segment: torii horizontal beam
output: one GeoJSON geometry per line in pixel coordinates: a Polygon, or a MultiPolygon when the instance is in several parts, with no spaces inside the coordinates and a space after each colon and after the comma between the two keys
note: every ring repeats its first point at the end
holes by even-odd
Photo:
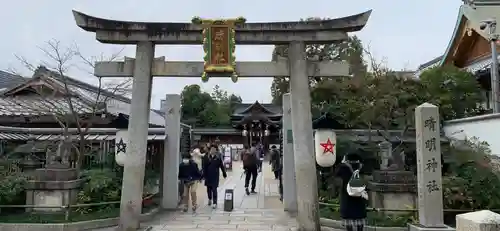
{"type": "MultiPolygon", "coordinates": [[[[171,61],[165,62],[165,57],[158,57],[153,63],[152,77],[195,77],[200,78],[204,70],[204,62],[176,61],[171,61]]],[[[286,77],[290,75],[287,60],[281,60],[277,62],[236,62],[236,71],[239,77],[286,77]]],[[[125,61],[111,62],[97,62],[94,71],[94,75],[100,77],[133,77],[135,65],[135,59],[126,57],[125,61]]],[[[345,77],[350,76],[348,63],[344,62],[325,61],[321,62],[308,62],[308,75],[311,77],[345,77]]],[[[215,77],[223,77],[227,78],[227,76],[212,76],[215,77]]]]}
{"type": "MultiPolygon", "coordinates": [[[[283,44],[287,44],[293,41],[300,41],[313,44],[329,43],[347,40],[347,32],[353,32],[361,30],[366,24],[371,14],[371,10],[358,14],[340,18],[322,20],[306,21],[275,22],[245,23],[236,27],[235,43],[239,44],[270,45],[283,44]]],[[[158,45],[165,44],[203,44],[203,38],[202,33],[203,27],[192,23],[166,22],[137,22],[114,20],[95,17],[77,11],[73,11],[73,15],[76,23],[79,27],[85,30],[96,34],[96,39],[102,43],[123,44],[135,44],[142,41],[151,41],[158,45]]]]}

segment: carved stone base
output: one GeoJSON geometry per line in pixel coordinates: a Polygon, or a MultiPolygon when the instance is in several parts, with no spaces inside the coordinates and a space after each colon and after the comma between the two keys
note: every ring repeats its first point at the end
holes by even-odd
{"type": "Polygon", "coordinates": [[[35,179],[38,181],[69,181],[78,179],[78,170],[77,170],[73,168],[41,168],[35,170],[35,179]]]}
{"type": "Polygon", "coordinates": [[[78,173],[76,169],[71,169],[68,168],[64,169],[35,169],[35,180],[28,181],[26,188],[26,205],[35,205],[35,208],[28,208],[27,211],[32,212],[32,211],[41,212],[55,212],[62,211],[63,207],[76,201],[76,197],[83,180],[78,178],[78,173]]]}
{"type": "Polygon", "coordinates": [[[409,231],[454,231],[457,229],[448,226],[440,227],[424,227],[418,224],[408,224],[409,228],[409,231]]]}
{"type": "Polygon", "coordinates": [[[417,191],[416,182],[416,178],[412,172],[408,171],[373,171],[373,177],[372,181],[368,182],[368,190],[375,192],[381,192],[404,193],[416,193],[417,191]]]}
{"type": "Polygon", "coordinates": [[[389,210],[400,210],[398,211],[384,211],[388,214],[408,213],[401,210],[407,210],[416,207],[416,195],[417,189],[416,180],[413,172],[405,171],[374,171],[372,175],[373,177],[372,181],[368,182],[368,187],[370,194],[370,203],[372,207],[379,208],[383,208],[389,210]]]}
{"type": "Polygon", "coordinates": [[[388,171],[375,170],[372,174],[373,178],[373,182],[379,183],[396,184],[416,184],[416,181],[417,183],[416,177],[413,172],[409,171],[388,171]]]}

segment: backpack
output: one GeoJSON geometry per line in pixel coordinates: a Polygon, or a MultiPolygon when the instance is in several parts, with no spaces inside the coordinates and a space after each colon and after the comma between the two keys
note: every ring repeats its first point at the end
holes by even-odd
{"type": "Polygon", "coordinates": [[[256,158],[255,152],[245,151],[243,154],[243,166],[246,167],[250,167],[256,164],[256,158]]]}
{"type": "Polygon", "coordinates": [[[349,195],[350,196],[357,197],[361,197],[365,191],[366,186],[364,182],[362,180],[359,175],[360,170],[357,170],[353,171],[352,166],[348,165],[347,165],[353,172],[353,173],[347,185],[347,192],[349,195]]]}

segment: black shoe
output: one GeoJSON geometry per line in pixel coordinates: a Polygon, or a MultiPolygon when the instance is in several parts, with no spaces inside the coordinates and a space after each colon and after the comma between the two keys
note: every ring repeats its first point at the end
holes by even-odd
{"type": "Polygon", "coordinates": [[[254,189],[253,191],[252,189],[251,194],[257,194],[257,193],[254,189]]]}
{"type": "Polygon", "coordinates": [[[245,188],[246,195],[250,195],[250,192],[248,188],[245,188]]]}
{"type": "Polygon", "coordinates": [[[209,206],[213,205],[212,204],[212,202],[209,198],[208,205],[209,206]]]}

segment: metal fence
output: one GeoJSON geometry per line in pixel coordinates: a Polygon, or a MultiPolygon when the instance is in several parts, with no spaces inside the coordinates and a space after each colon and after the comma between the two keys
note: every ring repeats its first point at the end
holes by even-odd
{"type": "MultiPolygon", "coordinates": [[[[51,223],[70,222],[100,219],[119,217],[119,209],[120,201],[113,201],[111,202],[106,202],[82,204],[71,204],[60,206],[49,206],[27,205],[0,205],[0,219],[11,223],[15,222],[24,223],[51,223]],[[45,210],[59,210],[48,213],[34,213],[28,214],[24,211],[42,211],[45,210]],[[9,213],[4,213],[5,209],[9,211],[9,213]]],[[[146,213],[156,208],[158,208],[160,199],[159,194],[154,194],[143,198],[142,203],[142,213],[146,213]]]]}
{"type": "MultiPolygon", "coordinates": [[[[413,208],[401,209],[391,209],[379,208],[367,207],[368,217],[367,221],[368,225],[379,226],[384,226],[380,224],[383,223],[381,218],[386,217],[390,217],[389,222],[389,226],[395,226],[408,223],[418,223],[418,209],[413,208]]],[[[455,228],[455,216],[459,214],[473,212],[478,210],[466,209],[443,209],[444,220],[445,224],[455,228]]],[[[340,205],[338,204],[319,202],[320,209],[325,207],[330,208],[332,213],[339,217],[333,217],[333,219],[340,218],[339,214],[340,205]]],[[[487,209],[494,212],[500,212],[500,209],[487,209]]]]}

